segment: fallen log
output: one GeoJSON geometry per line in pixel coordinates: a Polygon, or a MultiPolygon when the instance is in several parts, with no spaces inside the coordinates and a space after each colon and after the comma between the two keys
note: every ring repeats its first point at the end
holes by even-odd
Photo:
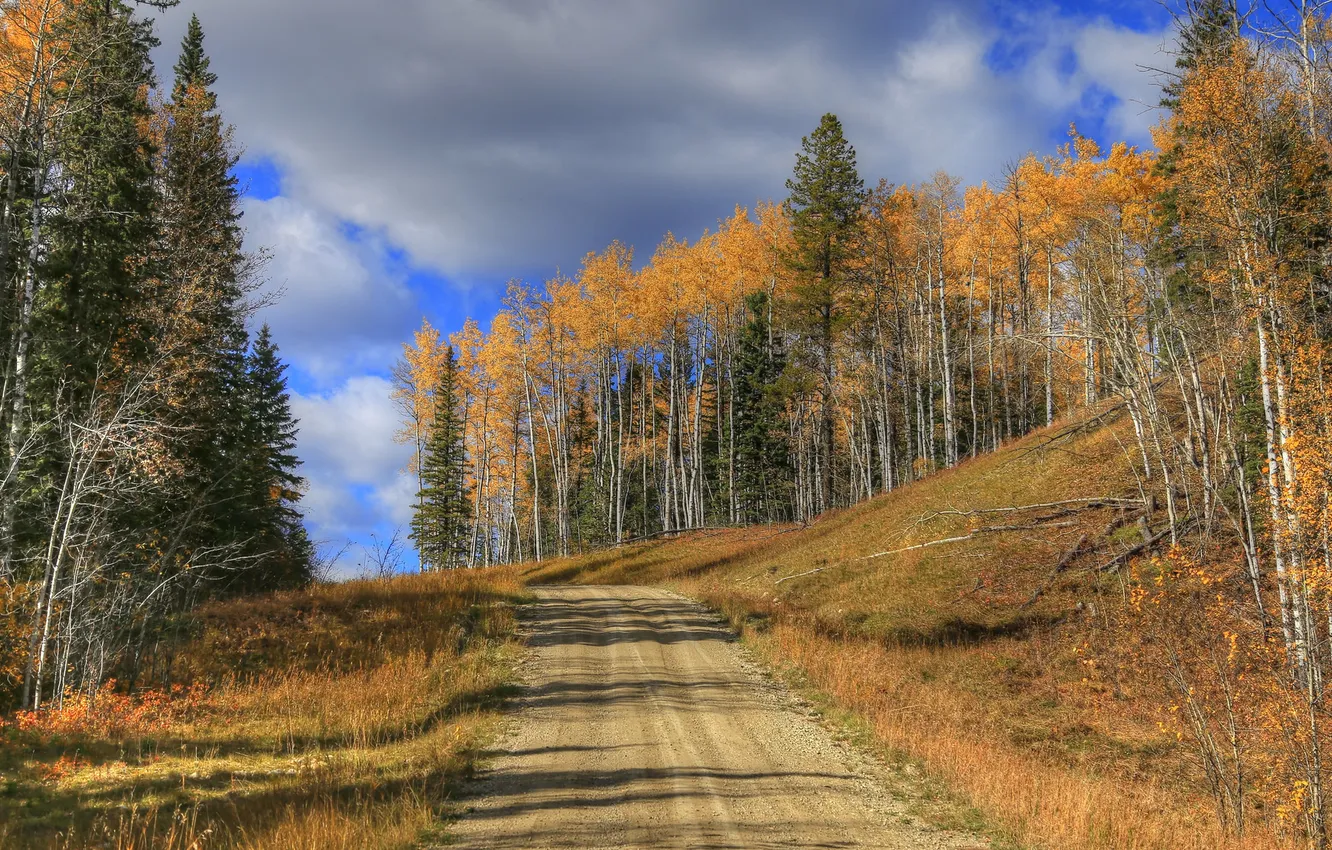
{"type": "Polygon", "coordinates": [[[1143,552],[1155,547],[1172,534],[1183,534],[1191,524],[1188,520],[1173,527],[1168,527],[1156,533],[1149,538],[1121,553],[1095,570],[1096,575],[1117,570],[1130,560],[1143,552]]]}

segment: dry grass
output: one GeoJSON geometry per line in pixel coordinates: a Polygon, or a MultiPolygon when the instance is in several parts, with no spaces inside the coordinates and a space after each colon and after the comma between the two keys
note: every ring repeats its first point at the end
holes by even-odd
{"type": "Polygon", "coordinates": [[[998,452],[848,510],[823,517],[807,529],[763,528],[697,534],[526,568],[528,582],[627,583],[660,584],[680,590],[726,613],[772,665],[797,672],[838,706],[855,714],[885,750],[915,762],[980,808],[1001,831],[1029,845],[1092,850],[1156,850],[1278,847],[1272,835],[1236,841],[1219,834],[1190,748],[1176,739],[1154,693],[1117,669],[1088,671],[1086,650],[1123,591],[1117,574],[1094,577],[1105,556],[1083,555],[1052,578],[1053,569],[1082,536],[1103,540],[1114,513],[1108,509],[1078,512],[1049,527],[998,534],[876,558],[864,556],[959,535],[996,519],[956,513],[980,508],[1138,495],[1121,447],[1132,438],[1124,421],[1085,431],[1059,424],[998,452]]]}
{"type": "Polygon", "coordinates": [[[259,850],[279,846],[287,850],[359,850],[370,847],[405,847],[414,845],[422,833],[430,829],[436,819],[436,811],[427,801],[417,798],[409,798],[392,805],[364,806],[349,808],[328,800],[301,809],[289,808],[283,817],[264,834],[245,838],[238,843],[238,850],[259,850]]]}
{"type": "MultiPolygon", "coordinates": [[[[1108,850],[1210,850],[1221,847],[1270,848],[1280,846],[1268,838],[1235,843],[1219,833],[1207,802],[1184,795],[1173,777],[1147,774],[1130,781],[1112,771],[1082,768],[1049,758],[1012,739],[1008,729],[977,707],[971,695],[921,678],[915,653],[891,650],[862,641],[847,642],[821,638],[797,626],[779,625],[753,642],[768,663],[798,669],[817,688],[865,720],[882,746],[924,763],[934,776],[978,806],[1025,846],[1108,850]]],[[[1050,736],[1085,735],[1088,730],[1050,729],[1050,736]]]]}
{"type": "MultiPolygon", "coordinates": [[[[1048,575],[1052,564],[1084,534],[1095,535],[1105,526],[1107,512],[1090,511],[1067,518],[1072,524],[1036,531],[981,536],[968,541],[860,561],[875,553],[958,535],[975,526],[1011,520],[1007,517],[927,516],[936,512],[1042,503],[1081,498],[1138,496],[1121,449],[1121,426],[1060,437],[1060,426],[1037,433],[997,453],[980,456],[916,484],[821,518],[807,528],[765,527],[694,534],[682,539],[653,541],[581,558],[546,563],[523,574],[529,582],[570,580],[579,583],[634,581],[690,581],[701,587],[723,586],[741,593],[793,603],[854,634],[901,643],[934,644],[1020,627],[1064,615],[1069,596],[1055,592],[1024,609],[1020,607],[1048,575]],[[823,571],[778,584],[778,580],[815,570],[823,571]]],[[[1053,590],[1084,592],[1085,584],[1067,580],[1053,590]]]]}
{"type": "Polygon", "coordinates": [[[408,577],[382,582],[358,582],[220,605],[199,613],[197,633],[175,660],[176,674],[202,686],[180,693],[191,698],[190,711],[173,711],[170,699],[156,696],[167,722],[97,723],[96,713],[113,704],[124,716],[142,719],[141,707],[127,711],[125,700],[102,700],[82,727],[61,716],[28,718],[0,733],[0,847],[98,848],[393,848],[413,846],[444,814],[456,783],[470,772],[478,751],[494,727],[515,656],[512,604],[523,593],[512,569],[408,577]]]}

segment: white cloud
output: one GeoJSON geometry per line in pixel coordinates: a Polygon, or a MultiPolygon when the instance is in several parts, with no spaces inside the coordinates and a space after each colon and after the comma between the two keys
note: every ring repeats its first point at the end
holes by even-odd
{"type": "Polygon", "coordinates": [[[890,175],[897,183],[920,180],[941,169],[976,181],[992,175],[1008,160],[1024,153],[1039,141],[1045,129],[1032,108],[1030,98],[1017,98],[1018,89],[1028,87],[1020,81],[995,75],[984,63],[991,36],[974,24],[957,16],[940,17],[926,34],[903,50],[868,89],[871,95],[848,112],[848,132],[854,130],[857,118],[862,122],[861,137],[869,136],[869,140],[856,142],[863,163],[862,172],[890,175]]]}
{"type": "Polygon", "coordinates": [[[335,390],[325,394],[292,394],[292,410],[300,422],[298,449],[310,487],[303,501],[307,521],[317,539],[338,539],[362,536],[371,530],[405,526],[410,520],[414,487],[409,477],[400,473],[410,457],[411,447],[395,443],[394,436],[399,427],[398,413],[390,397],[391,383],[379,377],[361,376],[349,379],[335,390]]]}
{"type": "MultiPolygon", "coordinates": [[[[1112,128],[1141,138],[1150,120],[1136,104],[1153,102],[1152,81],[1135,66],[1153,61],[1160,36],[1135,33],[1102,21],[1069,18],[1046,6],[1023,7],[1020,34],[994,30],[981,0],[844,4],[836,15],[818,4],[766,0],[762,4],[626,0],[609,9],[598,0],[542,0],[398,4],[370,15],[355,0],[197,0],[227,114],[255,154],[270,155],[286,168],[293,193],[312,208],[368,227],[451,277],[490,276],[565,266],[618,237],[648,251],[666,230],[693,236],[739,203],[780,196],[800,139],[826,110],[841,114],[869,180],[919,181],[942,167],[972,181],[995,177],[1006,162],[1032,150],[1043,151],[1090,84],[1098,84],[1124,101],[1110,118],[1112,128]],[[987,51],[1001,36],[1036,45],[1028,63],[1016,72],[996,74],[985,63],[987,51]],[[1066,74],[1060,62],[1072,50],[1077,71],[1066,74]]],[[[167,12],[163,40],[173,46],[185,16],[167,12]]]]}
{"type": "Polygon", "coordinates": [[[1115,27],[1105,22],[1098,22],[1077,32],[1074,37],[1074,46],[1080,67],[1086,79],[1097,82],[1114,92],[1120,101],[1107,118],[1107,123],[1119,136],[1135,141],[1146,141],[1151,128],[1160,118],[1161,81],[1157,70],[1174,63],[1165,53],[1162,33],[1140,33],[1115,27]]]}
{"type": "Polygon", "coordinates": [[[387,247],[381,237],[351,234],[332,214],[294,198],[280,196],[267,201],[247,199],[244,204],[248,250],[268,249],[271,258],[264,271],[268,293],[277,298],[260,312],[259,320],[270,323],[284,356],[321,381],[329,381],[360,371],[383,368],[394,359],[418,317],[415,297],[405,284],[402,272],[389,267],[387,247]]]}

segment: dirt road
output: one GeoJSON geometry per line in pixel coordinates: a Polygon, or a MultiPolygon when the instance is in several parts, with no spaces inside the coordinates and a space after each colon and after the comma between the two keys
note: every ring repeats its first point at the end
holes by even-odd
{"type": "Polygon", "coordinates": [[[516,707],[513,726],[455,828],[457,848],[947,848],[985,846],[975,838],[931,830],[911,821],[858,756],[834,743],[826,731],[800,711],[788,694],[762,677],[743,658],[723,624],[697,605],[662,590],[631,587],[563,587],[537,589],[539,600],[525,615],[531,654],[525,666],[526,691],[516,707]]]}

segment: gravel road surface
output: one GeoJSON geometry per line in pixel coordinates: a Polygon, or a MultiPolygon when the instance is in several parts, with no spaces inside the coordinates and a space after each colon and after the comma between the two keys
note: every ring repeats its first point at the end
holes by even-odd
{"type": "Polygon", "coordinates": [[[523,672],[525,686],[508,731],[466,802],[465,815],[454,825],[455,848],[908,848],[984,848],[985,839],[932,829],[909,816],[869,759],[838,743],[794,698],[745,659],[726,626],[702,607],[666,591],[647,587],[536,587],[537,603],[525,607],[524,625],[530,650],[523,672]]]}

